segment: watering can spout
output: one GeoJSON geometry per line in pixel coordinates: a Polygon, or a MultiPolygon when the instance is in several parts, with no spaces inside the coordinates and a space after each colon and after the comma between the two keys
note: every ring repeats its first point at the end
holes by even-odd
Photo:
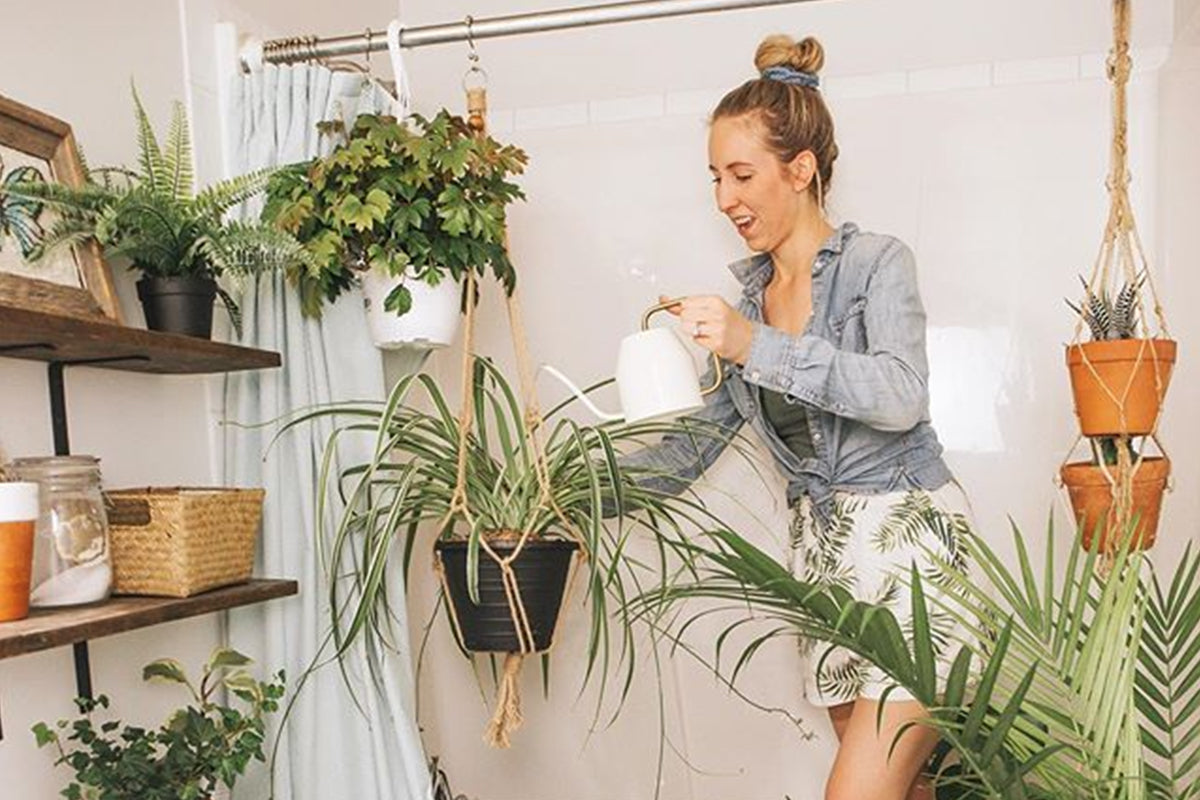
{"type": "Polygon", "coordinates": [[[603,411],[597,406],[592,401],[580,388],[563,373],[551,365],[543,364],[540,369],[550,374],[566,386],[571,393],[587,407],[589,411],[599,418],[608,421],[616,421],[624,418],[623,414],[616,414],[603,411]]]}
{"type": "Polygon", "coordinates": [[[615,414],[601,410],[565,375],[551,365],[542,365],[541,369],[551,374],[564,384],[595,416],[608,421],[624,419],[628,424],[668,418],[697,410],[703,406],[703,396],[715,391],[721,384],[723,377],[720,359],[713,353],[714,384],[701,390],[692,358],[677,336],[666,328],[649,328],[649,321],[654,314],[667,309],[679,302],[677,298],[653,306],[643,314],[641,330],[624,338],[619,349],[616,378],[623,413],[615,414]]]}

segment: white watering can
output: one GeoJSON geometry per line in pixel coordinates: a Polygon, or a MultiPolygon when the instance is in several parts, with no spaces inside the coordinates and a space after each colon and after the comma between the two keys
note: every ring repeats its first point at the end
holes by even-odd
{"type": "Polygon", "coordinates": [[[631,423],[668,418],[694,411],[704,406],[702,397],[718,389],[724,379],[719,356],[712,354],[715,382],[702,390],[692,357],[674,332],[667,328],[649,328],[649,321],[653,315],[679,303],[680,299],[672,299],[651,307],[643,315],[640,331],[625,337],[620,344],[616,372],[616,377],[622,413],[608,413],[599,408],[568,378],[549,364],[541,367],[565,384],[578,399],[595,415],[606,420],[624,420],[631,423]]]}

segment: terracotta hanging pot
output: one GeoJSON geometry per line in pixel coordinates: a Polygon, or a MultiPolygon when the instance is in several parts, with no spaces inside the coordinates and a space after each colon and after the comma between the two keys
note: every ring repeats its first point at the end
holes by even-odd
{"type": "MultiPolygon", "coordinates": [[[[470,652],[519,652],[522,648],[505,589],[501,570],[497,562],[481,551],[478,561],[479,604],[472,601],[468,588],[468,542],[458,540],[439,540],[434,548],[442,563],[446,582],[463,646],[470,652]]],[[[549,650],[561,607],[573,556],[580,546],[574,541],[532,539],[526,542],[520,554],[512,563],[520,591],[521,599],[534,640],[534,652],[549,650]]],[[[489,544],[501,558],[511,552],[517,542],[489,540],[489,544]]]]}
{"type": "Polygon", "coordinates": [[[1076,410],[1082,434],[1087,437],[1128,435],[1133,436],[1147,435],[1153,431],[1168,386],[1176,357],[1177,345],[1173,339],[1120,339],[1069,345],[1066,352],[1076,410]]]}
{"type": "MultiPolygon", "coordinates": [[[[1113,505],[1112,486],[1100,467],[1089,462],[1077,462],[1064,465],[1060,473],[1069,495],[1077,523],[1082,526],[1082,543],[1085,548],[1090,549],[1096,533],[1100,534],[1100,552],[1108,552],[1112,548],[1108,532],[1113,524],[1113,505]]],[[[1165,457],[1147,457],[1137,466],[1133,476],[1132,499],[1133,517],[1137,520],[1133,546],[1138,549],[1149,549],[1155,542],[1163,494],[1170,472],[1170,460],[1165,457]]],[[[1110,474],[1114,474],[1115,467],[1109,467],[1110,474]]]]}

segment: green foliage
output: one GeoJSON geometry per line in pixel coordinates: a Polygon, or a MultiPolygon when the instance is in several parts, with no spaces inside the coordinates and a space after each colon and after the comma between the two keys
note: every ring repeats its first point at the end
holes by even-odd
{"type": "Polygon", "coordinates": [[[1147,607],[1140,652],[1136,701],[1142,720],[1142,740],[1146,753],[1148,796],[1156,800],[1194,800],[1200,797],[1200,557],[1188,547],[1170,582],[1161,581],[1156,573],[1147,592],[1147,607]]]}
{"type": "MultiPolygon", "coordinates": [[[[242,276],[283,268],[316,270],[317,264],[308,251],[287,234],[272,226],[225,220],[228,211],[265,189],[270,171],[260,171],[222,181],[195,192],[189,131],[183,105],[175,103],[165,142],[160,144],[135,88],[133,92],[139,153],[136,171],[121,167],[86,170],[86,182],[78,188],[47,182],[23,182],[7,188],[10,195],[45,204],[56,212],[56,217],[29,255],[34,263],[53,251],[95,239],[110,257],[128,258],[132,268],[149,277],[193,276],[215,279],[225,275],[242,276]]],[[[222,295],[236,323],[238,314],[227,295],[222,295]]]]}
{"type": "MultiPolygon", "coordinates": [[[[729,431],[694,421],[584,424],[549,413],[541,430],[551,502],[543,502],[533,449],[524,429],[524,416],[511,386],[492,362],[475,357],[472,372],[473,415],[466,441],[465,504],[470,511],[450,514],[457,478],[460,421],[435,380],[424,373],[401,378],[384,404],[328,406],[293,417],[283,430],[315,420],[332,420],[334,427],[325,450],[318,488],[317,520],[324,520],[332,495],[346,505],[334,531],[317,530],[328,585],[332,632],[340,656],[362,635],[373,648],[389,643],[390,568],[400,557],[405,587],[413,553],[423,535],[466,539],[470,544],[468,585],[477,597],[480,538],[499,531],[529,531],[537,538],[573,538],[590,557],[582,580],[590,624],[585,681],[598,672],[597,714],[603,702],[610,669],[622,672],[618,711],[638,667],[633,623],[627,607],[635,595],[686,570],[687,541],[692,531],[720,524],[691,493],[675,497],[639,485],[639,479],[653,475],[644,468],[623,467],[616,454],[623,447],[640,447],[666,433],[731,438],[729,431]],[[337,454],[340,439],[354,435],[373,438],[373,455],[368,462],[347,464],[337,454]],[[639,531],[653,542],[658,558],[642,561],[629,551],[639,531]],[[625,513],[606,525],[602,517],[625,513]]],[[[750,458],[746,442],[734,438],[730,446],[750,458]]]]}
{"type": "MultiPolygon", "coordinates": [[[[851,650],[872,662],[931,710],[929,721],[946,741],[935,763],[939,797],[1000,798],[1193,798],[1200,795],[1200,634],[1200,558],[1188,552],[1165,591],[1154,572],[1150,591],[1143,554],[1120,552],[1103,564],[1097,553],[1074,548],[1061,575],[1055,571],[1053,529],[1047,531],[1045,567],[1040,573],[1031,566],[1022,535],[1013,527],[1019,568],[1011,571],[981,538],[969,534],[972,577],[944,561],[938,566],[950,581],[950,593],[925,605],[923,578],[912,572],[914,638],[908,642],[888,609],[859,601],[838,586],[824,588],[796,580],[788,570],[735,534],[720,531],[692,544],[697,579],[657,588],[636,599],[635,609],[659,617],[682,602],[702,599],[723,604],[739,618],[718,640],[718,664],[734,630],[746,624],[747,610],[770,629],[742,651],[733,670],[734,677],[768,638],[799,634],[851,650]],[[941,691],[933,678],[933,644],[927,634],[930,613],[953,613],[974,639],[963,644],[941,691]],[[952,749],[958,762],[951,767],[942,758],[952,749]]],[[[697,618],[713,613],[711,606],[677,620],[677,637],[697,618]]]]}
{"type": "Polygon", "coordinates": [[[95,713],[109,708],[108,697],[76,700],[81,716],[73,720],[61,720],[53,727],[40,722],[32,728],[39,747],[53,746],[59,754],[55,765],[66,764],[74,771],[74,779],[60,794],[69,800],[205,800],[220,786],[231,787],[253,760],[264,761],[265,715],[277,711],[284,692],[282,671],[270,682],[259,682],[243,669],[251,660],[234,650],[218,648],[204,667],[198,685],[191,682],[180,663],[167,658],[145,666],[143,680],[180,684],[188,689],[193,703],[174,712],[158,729],[149,730],[112,720],[96,723],[95,713]],[[239,700],[241,708],[218,702],[214,696],[224,690],[239,700]]]}
{"type": "MultiPolygon", "coordinates": [[[[522,172],[528,158],[522,150],[474,133],[464,120],[443,110],[431,119],[415,115],[407,126],[386,115],[361,115],[331,155],[279,171],[271,180],[263,217],[302,241],[320,268],[314,272],[294,271],[306,314],[319,315],[324,301],[332,301],[353,284],[356,273],[374,267],[396,277],[406,273],[433,286],[447,278],[459,283],[471,270],[483,277],[488,267],[511,295],[517,278],[505,246],[506,205],[524,195],[507,177],[522,172]]],[[[403,284],[386,299],[386,308],[401,316],[411,306],[411,294],[403,284]]]]}

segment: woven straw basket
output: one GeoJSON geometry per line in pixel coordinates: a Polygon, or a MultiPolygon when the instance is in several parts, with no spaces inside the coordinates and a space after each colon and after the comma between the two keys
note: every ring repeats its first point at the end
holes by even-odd
{"type": "Polygon", "coordinates": [[[263,489],[177,488],[116,489],[105,493],[110,530],[115,594],[188,597],[210,589],[248,581],[252,575],[256,540],[261,518],[264,493],[263,489]]]}

